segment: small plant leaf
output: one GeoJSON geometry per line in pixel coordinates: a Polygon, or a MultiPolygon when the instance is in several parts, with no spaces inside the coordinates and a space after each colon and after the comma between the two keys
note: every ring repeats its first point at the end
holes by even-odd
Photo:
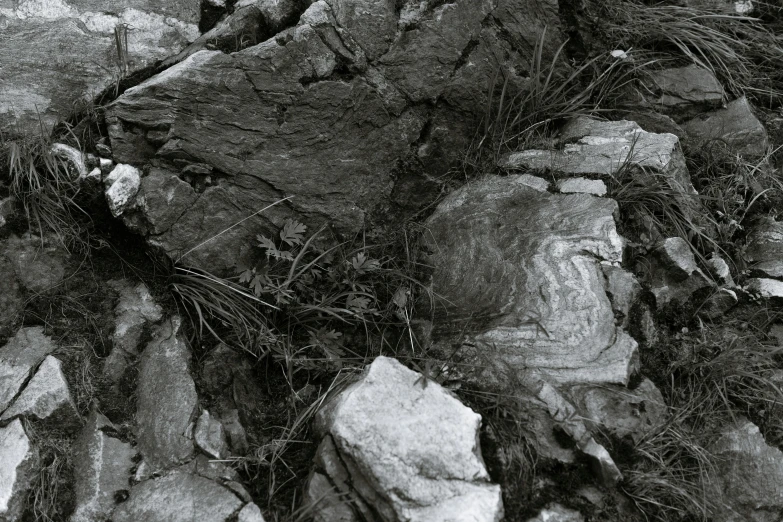
{"type": "Polygon", "coordinates": [[[393,297],[393,301],[396,306],[400,309],[404,309],[406,306],[408,301],[409,289],[405,286],[401,286],[403,287],[398,288],[393,297]]]}
{"type": "Polygon", "coordinates": [[[367,297],[360,296],[352,293],[347,296],[346,307],[349,309],[359,312],[363,312],[368,310],[370,303],[370,299],[367,297]]]}
{"type": "Polygon", "coordinates": [[[266,256],[273,256],[278,257],[274,255],[278,250],[276,246],[272,240],[266,237],[261,235],[257,235],[256,238],[258,241],[260,247],[266,250],[266,256]]]}
{"type": "Polygon", "coordinates": [[[377,259],[368,258],[364,252],[358,252],[351,260],[351,264],[354,269],[360,274],[376,270],[380,268],[380,263],[377,259]]]}
{"type": "Polygon", "coordinates": [[[307,228],[304,224],[293,220],[287,220],[283,228],[280,233],[280,239],[290,246],[301,245],[307,228]]]}

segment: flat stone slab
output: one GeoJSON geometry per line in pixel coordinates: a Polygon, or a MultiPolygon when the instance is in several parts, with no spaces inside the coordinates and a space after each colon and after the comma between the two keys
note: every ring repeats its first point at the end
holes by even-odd
{"type": "MultiPolygon", "coordinates": [[[[436,383],[422,384],[422,376],[392,359],[379,356],[366,370],[359,380],[344,390],[317,414],[316,427],[325,436],[317,458],[337,488],[347,494],[349,482],[356,493],[352,496],[360,511],[377,511],[383,520],[426,520],[434,522],[454,520],[499,521],[503,514],[500,487],[490,483],[477,440],[481,417],[436,383]]],[[[327,520],[321,515],[316,515],[316,520],[327,520]]]]}
{"type": "Polygon", "coordinates": [[[137,522],[145,520],[156,520],[172,522],[191,522],[195,520],[201,520],[213,522],[225,522],[245,504],[229,489],[216,482],[200,476],[181,472],[172,472],[160,478],[147,480],[131,488],[129,498],[114,510],[112,518],[113,522],[137,522]]]}
{"type": "Polygon", "coordinates": [[[726,108],[718,110],[702,115],[682,124],[688,135],[689,142],[695,147],[701,147],[714,142],[727,145],[731,150],[744,155],[755,156],[761,156],[765,155],[769,146],[769,141],[765,128],[752,112],[750,105],[744,96],[727,104],[726,108]]]}
{"type": "Polygon", "coordinates": [[[751,278],[746,281],[745,290],[750,293],[761,298],[769,299],[773,298],[778,299],[783,298],[783,281],[767,278],[751,278]]]}
{"type": "Polygon", "coordinates": [[[714,108],[720,107],[725,96],[723,87],[712,72],[697,65],[693,64],[685,67],[671,68],[654,71],[649,76],[651,87],[659,94],[652,102],[657,110],[670,114],[686,116],[714,108]]]}
{"type": "Polygon", "coordinates": [[[36,472],[37,454],[23,428],[21,421],[16,419],[4,427],[0,427],[0,520],[6,521],[13,521],[20,520],[21,514],[26,502],[26,495],[36,472]]]}
{"type": "Polygon", "coordinates": [[[11,403],[14,398],[31,375],[33,369],[41,363],[48,354],[55,350],[56,346],[50,338],[44,335],[42,327],[28,327],[20,329],[0,350],[0,411],[4,411],[11,403]]]}
{"type": "Polygon", "coordinates": [[[509,373],[534,371],[558,383],[588,382],[625,384],[638,363],[636,342],[621,328],[617,327],[601,264],[620,264],[624,242],[617,232],[613,216],[618,209],[615,201],[582,194],[551,194],[531,185],[526,177],[492,177],[467,185],[446,197],[427,221],[423,247],[428,253],[422,261],[433,268],[432,290],[439,298],[435,301],[431,337],[434,346],[451,355],[453,342],[463,347],[453,356],[475,368],[477,381],[487,385],[503,387],[511,383],[509,373]]]}
{"type": "Polygon", "coordinates": [[[93,522],[97,520],[108,520],[117,503],[116,499],[117,493],[131,489],[129,482],[136,452],[129,443],[123,442],[107,434],[103,429],[113,427],[109,420],[97,412],[93,412],[73,446],[74,478],[74,487],[76,499],[76,508],[69,521],[74,522],[93,522]]]}
{"type": "Polygon", "coordinates": [[[601,180],[592,180],[585,178],[570,178],[568,179],[560,180],[556,183],[558,188],[561,193],[581,193],[590,194],[598,196],[604,196],[607,192],[606,184],[601,180]]]}
{"type": "Polygon", "coordinates": [[[137,437],[138,447],[150,472],[155,470],[174,466],[187,460],[194,452],[191,427],[198,401],[194,382],[189,372],[191,351],[179,332],[181,321],[176,317],[165,321],[153,334],[153,338],[141,355],[138,385],[138,401],[136,418],[138,426],[137,437]]]}
{"type": "Polygon", "coordinates": [[[23,416],[29,418],[41,420],[50,418],[63,427],[78,425],[81,419],[71,396],[69,386],[62,371],[61,362],[57,358],[47,355],[33,376],[16,399],[0,417],[0,421],[5,421],[16,416],[23,416]]]}
{"type": "Polygon", "coordinates": [[[766,277],[783,279],[783,224],[769,217],[765,217],[753,227],[748,236],[747,245],[745,255],[750,264],[750,269],[766,277]]]}

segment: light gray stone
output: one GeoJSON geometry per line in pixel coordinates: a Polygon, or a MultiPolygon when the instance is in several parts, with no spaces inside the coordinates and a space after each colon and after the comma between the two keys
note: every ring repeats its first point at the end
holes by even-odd
{"type": "Polygon", "coordinates": [[[105,194],[110,210],[115,217],[120,216],[125,210],[133,205],[141,184],[141,172],[136,168],[130,165],[124,164],[117,164],[104,181],[106,189],[105,194]]]}
{"type": "Polygon", "coordinates": [[[649,74],[650,85],[658,95],[655,99],[651,100],[656,109],[667,114],[674,114],[681,117],[687,117],[714,108],[720,107],[725,96],[723,87],[712,72],[697,65],[693,64],[685,67],[672,68],[657,70],[649,74]]]}
{"type": "Polygon", "coordinates": [[[43,333],[43,327],[27,327],[19,330],[0,350],[0,411],[6,410],[31,375],[33,371],[56,347],[52,340],[43,333]]]}
{"type": "Polygon", "coordinates": [[[680,237],[671,237],[666,239],[655,249],[655,254],[645,266],[646,276],[652,292],[655,296],[658,309],[662,309],[671,303],[686,303],[694,293],[702,289],[710,287],[712,283],[697,265],[694,255],[688,243],[680,237]]]}
{"type": "Polygon", "coordinates": [[[86,178],[88,174],[88,170],[85,161],[85,157],[83,153],[77,149],[68,145],[60,143],[53,143],[50,149],[51,154],[63,162],[72,171],[75,178],[86,178]]]}
{"type": "Polygon", "coordinates": [[[80,423],[81,418],[72,399],[68,384],[62,371],[61,362],[57,358],[47,355],[21,393],[11,404],[0,417],[0,421],[5,421],[17,416],[21,416],[41,420],[50,418],[63,428],[72,427],[80,423]]]}
{"type": "Polygon", "coordinates": [[[152,341],[148,344],[141,356],[138,382],[137,431],[138,448],[142,454],[150,472],[182,463],[193,455],[194,450],[191,425],[198,402],[194,382],[189,372],[191,353],[180,332],[181,321],[177,316],[165,321],[154,331],[152,341]]]}
{"type": "Polygon", "coordinates": [[[228,446],[224,429],[220,421],[210,415],[208,411],[204,410],[197,420],[194,432],[194,440],[198,447],[211,456],[218,459],[222,459],[228,456],[228,446]]]}
{"type": "Polygon", "coordinates": [[[641,286],[634,276],[629,272],[618,266],[602,264],[601,268],[606,281],[606,291],[616,315],[620,316],[620,324],[623,328],[627,328],[629,324],[631,309],[641,291],[641,286]]]}
{"type": "Polygon", "coordinates": [[[585,518],[580,512],[565,507],[557,503],[553,503],[542,509],[536,517],[531,518],[526,522],[584,522],[585,518]]]}
{"type": "Polygon", "coordinates": [[[249,503],[243,507],[238,514],[237,522],[265,522],[264,518],[259,507],[253,503],[249,503]]]}
{"type": "Polygon", "coordinates": [[[561,193],[581,193],[590,194],[598,196],[604,196],[607,192],[606,184],[600,180],[592,180],[584,178],[570,178],[557,181],[557,187],[561,193]]]}
{"type": "Polygon", "coordinates": [[[423,384],[421,375],[408,369],[393,359],[378,357],[358,380],[339,394],[317,414],[316,423],[318,431],[330,439],[359,496],[369,501],[382,520],[391,521],[413,520],[434,522],[452,520],[498,521],[502,518],[503,510],[499,486],[491,484],[482,458],[477,436],[481,418],[436,383],[423,384]]]}
{"type": "Polygon", "coordinates": [[[731,286],[734,286],[734,283],[729,266],[720,256],[715,255],[708,259],[706,264],[707,268],[720,284],[731,286]]]}
{"type": "Polygon", "coordinates": [[[160,478],[147,480],[131,488],[128,500],[118,506],[112,516],[113,522],[138,522],[143,520],[177,522],[190,522],[197,520],[224,522],[241,508],[243,503],[231,490],[213,481],[200,476],[181,472],[172,472],[160,478]]]}
{"type": "Polygon", "coordinates": [[[709,449],[715,455],[718,468],[718,476],[721,486],[721,495],[717,500],[726,507],[716,511],[716,522],[772,522],[780,520],[783,515],[783,452],[767,444],[756,426],[746,419],[740,419],[736,424],[726,428],[721,436],[709,449]]]}
{"type": "Polygon", "coordinates": [[[762,217],[753,227],[749,234],[745,251],[745,255],[751,270],[765,277],[783,279],[783,224],[770,217],[762,217]]]}
{"type": "Polygon", "coordinates": [[[20,420],[16,419],[9,424],[0,428],[0,522],[15,522],[21,519],[22,511],[25,505],[26,495],[32,483],[38,460],[37,454],[25,432],[20,420]]]}
{"type": "Polygon", "coordinates": [[[783,282],[775,279],[763,278],[751,278],[746,281],[744,289],[749,293],[753,295],[764,299],[783,298],[783,282]]]}
{"type": "Polygon", "coordinates": [[[146,286],[142,282],[134,286],[123,280],[110,282],[111,286],[120,293],[119,298],[114,310],[115,318],[115,328],[112,337],[112,350],[104,363],[104,373],[110,381],[115,382],[119,379],[132,359],[138,355],[141,337],[145,329],[152,323],[160,321],[162,317],[162,309],[154,300],[146,286]]]}
{"type": "Polygon", "coordinates": [[[624,241],[616,231],[613,216],[617,209],[616,201],[581,194],[559,195],[535,189],[515,176],[489,177],[461,188],[445,198],[427,221],[423,247],[426,252],[423,262],[433,267],[432,290],[440,298],[435,302],[431,339],[435,349],[452,355],[452,343],[463,344],[454,359],[476,369],[474,378],[485,386],[504,388],[514,382],[514,373],[525,374],[530,368],[554,382],[565,383],[585,382],[625,384],[638,364],[637,343],[621,328],[616,327],[613,307],[608,297],[601,262],[620,263],[624,241]]]}
{"type": "Polygon", "coordinates": [[[100,522],[108,520],[116,505],[115,495],[121,491],[130,489],[129,482],[136,452],[129,444],[110,436],[101,430],[114,427],[109,420],[99,413],[92,411],[81,433],[73,444],[74,482],[74,489],[76,500],[76,507],[69,522],[100,522]]]}
{"type": "Polygon", "coordinates": [[[714,141],[727,145],[734,151],[741,154],[751,156],[762,156],[766,154],[769,144],[767,133],[763,126],[753,113],[746,98],[742,97],[727,104],[726,108],[711,112],[697,117],[684,123],[683,126],[688,134],[689,141],[695,147],[702,147],[714,141]]]}

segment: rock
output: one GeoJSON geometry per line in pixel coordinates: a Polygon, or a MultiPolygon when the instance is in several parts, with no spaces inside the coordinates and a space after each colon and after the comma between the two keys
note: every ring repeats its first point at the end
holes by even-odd
{"type": "Polygon", "coordinates": [[[558,188],[561,193],[581,193],[590,194],[598,196],[606,196],[607,190],[605,183],[600,180],[592,180],[584,178],[570,178],[568,179],[560,180],[556,183],[558,188]]]}
{"type": "Polygon", "coordinates": [[[13,522],[20,520],[26,501],[27,493],[37,472],[37,465],[38,459],[36,450],[32,447],[20,420],[16,419],[9,424],[0,428],[0,522],[13,522]]]}
{"type": "Polygon", "coordinates": [[[100,155],[102,159],[110,159],[112,156],[112,152],[111,147],[104,143],[96,143],[95,148],[96,152],[100,155]]]}
{"type": "Polygon", "coordinates": [[[773,522],[783,517],[783,452],[766,444],[757,426],[746,419],[740,419],[735,425],[727,427],[719,439],[709,448],[715,457],[718,468],[716,475],[721,485],[722,492],[718,500],[722,504],[727,504],[724,509],[716,510],[716,520],[720,522],[739,522],[743,521],[766,522],[773,522]]]}
{"type": "Polygon", "coordinates": [[[124,164],[117,164],[104,181],[106,189],[105,194],[110,210],[115,217],[119,216],[135,202],[135,198],[140,188],[141,182],[141,172],[136,168],[130,165],[124,164]]]}
{"type": "Polygon", "coordinates": [[[557,503],[553,503],[542,509],[536,517],[528,519],[528,522],[584,522],[585,519],[583,515],[577,511],[565,507],[557,503]]]}
{"type": "Polygon", "coordinates": [[[750,16],[754,10],[754,6],[752,0],[686,0],[684,5],[704,9],[710,11],[710,14],[738,15],[743,16],[750,16]]]}
{"type": "Polygon", "coordinates": [[[239,412],[237,409],[229,409],[220,413],[218,417],[225,431],[229,446],[232,452],[237,455],[245,455],[249,448],[246,432],[240,421],[239,412]]]}
{"type": "Polygon", "coordinates": [[[765,277],[783,279],[783,224],[770,217],[763,217],[757,222],[749,233],[745,252],[745,256],[751,270],[765,277]]]}
{"type": "MultiPolygon", "coordinates": [[[[15,317],[24,307],[24,298],[22,286],[17,276],[12,262],[0,254],[0,333],[10,327],[15,317]]],[[[0,359],[0,368],[3,362],[0,359]]],[[[2,395],[2,391],[0,391],[0,398],[2,395]]]]}
{"type": "Polygon", "coordinates": [[[0,412],[5,411],[15,398],[35,369],[56,347],[50,338],[44,335],[42,327],[27,327],[19,330],[0,350],[0,412]]]}
{"type": "Polygon", "coordinates": [[[87,177],[88,171],[85,161],[85,156],[81,151],[65,144],[59,143],[53,143],[50,149],[51,155],[59,159],[64,163],[69,166],[74,178],[83,178],[87,177]]]}
{"type": "Polygon", "coordinates": [[[173,466],[186,460],[195,452],[189,428],[197,406],[197,397],[194,382],[189,372],[191,354],[189,348],[179,332],[181,323],[179,317],[167,320],[154,331],[152,340],[141,355],[137,391],[138,395],[137,418],[138,428],[137,435],[138,447],[151,471],[173,466]]]}
{"type": "Polygon", "coordinates": [[[162,308],[155,302],[148,289],[142,282],[134,286],[125,281],[114,281],[109,284],[121,294],[114,310],[115,318],[115,327],[112,339],[112,350],[104,363],[104,373],[109,380],[116,383],[120,379],[131,360],[139,354],[139,345],[144,330],[152,323],[160,321],[162,317],[162,308]]]}
{"type": "Polygon", "coordinates": [[[145,520],[158,520],[172,522],[191,522],[195,520],[226,522],[244,503],[229,489],[211,480],[199,476],[181,472],[172,472],[160,478],[145,481],[131,488],[128,500],[118,506],[112,517],[113,522],[135,522],[145,520]]]}
{"type": "Polygon", "coordinates": [[[7,134],[42,133],[47,136],[55,123],[66,119],[77,105],[91,99],[115,83],[118,77],[135,73],[180,50],[198,36],[199,3],[188,0],[161,3],[151,0],[128,0],[106,12],[102,3],[91,0],[24,0],[19,2],[3,2],[0,6],[0,24],[4,38],[4,51],[0,57],[0,68],[3,72],[0,85],[0,131],[7,134]],[[115,32],[118,28],[125,44],[126,56],[123,64],[118,64],[115,32]]]}
{"type": "Polygon", "coordinates": [[[659,310],[672,303],[686,303],[696,291],[712,286],[709,278],[699,269],[692,251],[687,242],[679,237],[671,237],[664,240],[655,251],[655,256],[648,258],[643,270],[646,274],[646,278],[656,299],[656,304],[659,310]]]}
{"type": "Polygon", "coordinates": [[[656,110],[683,118],[691,117],[700,112],[720,107],[725,96],[723,87],[712,72],[697,65],[693,64],[685,67],[669,68],[655,71],[649,75],[649,84],[658,97],[651,101],[656,110]]]}
{"type": "Polygon", "coordinates": [[[550,194],[530,185],[528,177],[491,177],[469,184],[446,197],[425,224],[427,230],[422,247],[427,253],[422,261],[432,268],[432,291],[443,299],[435,305],[431,340],[435,349],[476,369],[475,380],[485,386],[503,389],[514,384],[515,374],[525,374],[530,369],[557,383],[593,382],[626,384],[638,364],[636,343],[623,329],[616,326],[614,312],[608,296],[600,262],[619,263],[622,257],[623,241],[616,231],[613,216],[618,209],[615,201],[582,194],[550,194]],[[453,342],[462,347],[454,354],[453,342]]]}
{"type": "Polygon", "coordinates": [[[677,136],[681,141],[688,136],[685,130],[670,117],[653,111],[631,111],[624,114],[624,119],[636,122],[644,130],[651,133],[662,134],[668,133],[677,136]]]}
{"type": "Polygon", "coordinates": [[[237,522],[265,522],[264,518],[259,507],[253,503],[249,503],[242,508],[238,514],[237,522]]]}
{"type": "Polygon", "coordinates": [[[228,456],[228,445],[225,432],[220,421],[210,416],[209,412],[205,410],[198,419],[194,432],[194,441],[204,452],[213,457],[218,459],[222,459],[228,456]]]}
{"type": "Polygon", "coordinates": [[[74,481],[74,488],[76,500],[76,507],[69,522],[91,522],[109,520],[116,503],[116,494],[130,489],[129,481],[134,464],[133,459],[136,454],[135,450],[127,443],[110,436],[102,430],[106,428],[112,429],[113,425],[102,415],[94,411],[90,415],[85,426],[73,445],[74,481]]]}
{"type": "MultiPolygon", "coordinates": [[[[544,60],[552,57],[558,47],[558,8],[555,0],[458,0],[444,4],[409,5],[388,0],[338,0],[312,2],[297,24],[259,43],[233,53],[199,50],[123,94],[106,108],[113,154],[118,163],[154,164],[138,193],[145,201],[123,218],[172,257],[217,273],[234,271],[233,262],[243,256],[259,231],[273,232],[289,217],[295,216],[313,231],[327,222],[346,235],[362,230],[379,214],[417,212],[437,198],[441,188],[431,180],[450,169],[475,131],[467,114],[484,114],[487,85],[497,71],[498,58],[520,86],[526,80],[511,70],[533,57],[533,48],[543,26],[549,27],[544,60]],[[213,184],[189,190],[183,185],[167,199],[145,183],[172,186],[181,168],[179,162],[207,164],[213,168],[213,184]],[[422,187],[409,207],[398,203],[410,186],[422,187]],[[288,196],[295,196],[263,212],[258,211],[288,196]]],[[[258,2],[237,5],[262,10],[273,5],[285,8],[288,2],[258,2]]],[[[232,41],[247,24],[239,22],[220,36],[232,41]]]]}
{"type": "Polygon", "coordinates": [[[722,316],[732,308],[738,304],[739,300],[736,291],[725,288],[719,288],[707,298],[698,310],[699,314],[709,319],[716,319],[722,316]]]}
{"type": "Polygon", "coordinates": [[[769,141],[765,129],[753,113],[746,97],[742,97],[727,104],[726,108],[711,112],[697,117],[684,123],[683,126],[689,136],[688,143],[695,148],[707,146],[713,141],[718,141],[728,146],[737,153],[750,156],[762,156],[766,154],[769,146],[769,141]]]}
{"type": "Polygon", "coordinates": [[[616,386],[580,386],[569,390],[569,395],[574,397],[582,417],[587,421],[591,431],[607,432],[620,439],[628,437],[637,444],[649,430],[658,426],[664,419],[667,412],[667,406],[659,390],[649,379],[645,379],[633,390],[616,386]]]}
{"type": "Polygon", "coordinates": [[[764,299],[783,298],[783,282],[778,280],[766,278],[751,278],[746,281],[746,284],[744,290],[753,295],[764,299]]]}
{"type": "Polygon", "coordinates": [[[81,418],[71,397],[69,387],[61,368],[61,363],[57,358],[47,355],[21,393],[0,416],[0,422],[5,421],[17,416],[22,416],[39,420],[50,419],[65,428],[76,426],[81,422],[81,418]]]}
{"type": "Polygon", "coordinates": [[[616,317],[620,319],[620,324],[623,328],[627,328],[629,323],[631,309],[641,291],[641,286],[634,276],[629,272],[617,266],[601,264],[601,269],[605,278],[607,294],[610,300],[616,317]]]}
{"type": "Polygon", "coordinates": [[[730,286],[734,286],[734,282],[728,264],[720,256],[715,255],[708,259],[706,265],[711,274],[719,283],[730,286]]]}
{"type": "Polygon", "coordinates": [[[652,170],[666,175],[686,192],[694,192],[677,137],[672,134],[654,134],[645,131],[633,121],[601,121],[585,117],[577,117],[562,130],[557,143],[563,145],[563,150],[528,150],[506,154],[500,159],[499,167],[509,170],[549,171],[558,177],[566,177],[586,175],[603,178],[613,178],[621,169],[632,167],[652,170]]]}
{"type": "Polygon", "coordinates": [[[106,158],[99,158],[99,172],[103,175],[108,175],[113,169],[115,164],[114,164],[113,160],[106,158]]]}
{"type": "Polygon", "coordinates": [[[212,460],[204,455],[199,454],[193,459],[187,463],[176,468],[176,471],[198,475],[216,482],[225,483],[238,480],[239,476],[235,470],[227,466],[221,462],[212,460]]]}
{"type": "MultiPolygon", "coordinates": [[[[379,519],[390,521],[415,520],[442,521],[451,520],[500,521],[503,514],[500,487],[490,483],[478,443],[478,429],[482,419],[436,383],[422,384],[422,376],[406,368],[393,359],[378,357],[358,380],[339,394],[316,415],[316,427],[325,436],[316,458],[337,488],[356,502],[359,510],[376,511],[379,519]],[[357,493],[350,495],[349,483],[357,493]],[[377,408],[380,400],[386,407],[377,408]]],[[[315,509],[315,520],[326,520],[317,505],[315,509]]],[[[319,486],[310,481],[308,497],[314,498],[313,489],[319,486]]]]}
{"type": "Polygon", "coordinates": [[[27,234],[20,238],[14,235],[10,236],[5,242],[0,251],[0,255],[5,257],[12,263],[17,278],[24,288],[34,293],[42,293],[50,290],[55,287],[61,282],[65,275],[68,253],[60,246],[47,239],[43,239],[27,234]]]}

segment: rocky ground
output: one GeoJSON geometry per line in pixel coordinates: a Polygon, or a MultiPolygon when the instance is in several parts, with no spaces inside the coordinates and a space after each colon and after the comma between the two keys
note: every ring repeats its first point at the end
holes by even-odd
{"type": "Polygon", "coordinates": [[[0,71],[0,140],[0,521],[561,521],[776,521],[783,517],[783,231],[781,89],[758,90],[758,78],[776,79],[756,44],[761,33],[782,53],[775,7],[741,2],[684,2],[671,6],[530,0],[392,2],[375,0],[152,2],[132,0],[109,12],[89,0],[0,2],[0,71]],[[701,57],[661,44],[693,12],[712,22],[696,42],[701,57]],[[636,19],[669,28],[657,41],[642,38],[636,19]],[[639,36],[639,51],[624,44],[628,34],[639,36]]]}

